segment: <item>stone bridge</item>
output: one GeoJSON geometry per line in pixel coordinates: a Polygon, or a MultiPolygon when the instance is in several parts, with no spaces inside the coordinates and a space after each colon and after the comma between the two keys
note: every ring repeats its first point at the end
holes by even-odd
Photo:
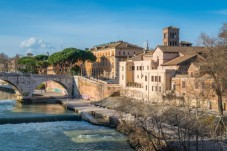
{"type": "Polygon", "coordinates": [[[56,82],[60,84],[65,88],[68,93],[68,96],[73,96],[74,83],[74,79],[72,76],[58,75],[48,75],[34,74],[16,73],[7,73],[1,72],[0,75],[0,79],[5,81],[12,85],[16,93],[17,97],[19,96],[20,98],[27,97],[32,97],[32,95],[36,87],[42,83],[48,81],[52,81],[56,82]]]}

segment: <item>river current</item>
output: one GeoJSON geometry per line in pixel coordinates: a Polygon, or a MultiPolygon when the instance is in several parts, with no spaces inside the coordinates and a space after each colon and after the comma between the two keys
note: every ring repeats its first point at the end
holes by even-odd
{"type": "MultiPolygon", "coordinates": [[[[66,151],[112,151],[116,150],[121,151],[127,151],[132,150],[127,142],[127,137],[113,129],[107,127],[101,126],[96,126],[91,124],[84,121],[59,121],[55,122],[30,123],[10,124],[6,124],[0,125],[0,151],[66,151]]],[[[43,117],[51,115],[75,114],[74,112],[66,110],[59,104],[33,105],[35,104],[27,105],[23,105],[14,101],[0,101],[0,118],[35,117],[43,117]]]]}

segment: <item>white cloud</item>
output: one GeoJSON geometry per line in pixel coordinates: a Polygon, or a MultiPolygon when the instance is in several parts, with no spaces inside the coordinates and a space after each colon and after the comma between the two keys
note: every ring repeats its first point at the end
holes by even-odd
{"type": "Polygon", "coordinates": [[[56,49],[48,43],[38,38],[32,37],[29,38],[21,42],[20,45],[21,48],[25,49],[26,53],[27,52],[39,53],[37,52],[38,50],[40,54],[40,50],[43,51],[56,49]]]}

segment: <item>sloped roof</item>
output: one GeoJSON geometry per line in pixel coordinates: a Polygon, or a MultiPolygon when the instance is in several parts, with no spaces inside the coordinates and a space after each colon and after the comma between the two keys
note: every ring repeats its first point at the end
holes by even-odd
{"type": "Polygon", "coordinates": [[[189,55],[180,56],[167,62],[162,64],[162,66],[169,66],[178,65],[198,55],[196,54],[187,54],[189,55]]]}
{"type": "Polygon", "coordinates": [[[143,48],[136,45],[131,44],[127,42],[122,41],[118,41],[116,42],[112,42],[105,44],[95,46],[89,50],[94,51],[98,51],[107,49],[112,48],[127,48],[132,47],[140,49],[144,49],[143,48]]]}
{"type": "Polygon", "coordinates": [[[169,28],[176,29],[180,29],[178,28],[173,26],[169,26],[163,29],[169,28]]]}
{"type": "Polygon", "coordinates": [[[147,53],[142,52],[138,54],[137,55],[130,58],[127,60],[134,60],[135,58],[142,57],[142,61],[143,60],[143,56],[150,55],[151,55],[155,52],[152,50],[148,51],[145,52],[147,53]]]}
{"type": "Polygon", "coordinates": [[[202,52],[203,52],[207,49],[205,47],[191,46],[192,47],[177,46],[157,46],[165,53],[180,53],[185,55],[188,54],[192,54],[202,52]]]}

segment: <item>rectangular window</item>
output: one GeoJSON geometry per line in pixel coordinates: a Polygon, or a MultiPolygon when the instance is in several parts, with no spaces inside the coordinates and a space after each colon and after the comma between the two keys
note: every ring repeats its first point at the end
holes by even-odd
{"type": "Polygon", "coordinates": [[[155,76],[155,82],[159,81],[158,80],[158,76],[155,76]]]}
{"type": "Polygon", "coordinates": [[[135,70],[135,66],[132,66],[132,70],[134,71],[135,70]]]}
{"type": "Polygon", "coordinates": [[[182,81],[182,88],[185,88],[186,86],[186,85],[185,81],[182,81]]]}
{"type": "Polygon", "coordinates": [[[161,76],[159,76],[159,82],[161,82],[161,76]]]}
{"type": "Polygon", "coordinates": [[[122,66],[122,71],[124,71],[124,66],[122,66]]]}
{"type": "Polygon", "coordinates": [[[159,92],[161,92],[161,85],[159,88],[159,92]]]}
{"type": "Polygon", "coordinates": [[[146,86],[146,91],[147,89],[147,84],[146,86]]]}
{"type": "Polygon", "coordinates": [[[147,76],[145,76],[145,81],[147,81],[147,76]]]}
{"type": "Polygon", "coordinates": [[[142,70],[142,66],[140,66],[140,70],[142,70]]]}
{"type": "Polygon", "coordinates": [[[156,93],[158,90],[158,86],[156,86],[155,89],[156,93]]]}
{"type": "Polygon", "coordinates": [[[139,70],[139,66],[137,66],[137,70],[139,70]]]}
{"type": "Polygon", "coordinates": [[[152,92],[153,90],[153,85],[152,87],[152,92]]]}
{"type": "Polygon", "coordinates": [[[152,76],[151,79],[152,83],[154,80],[154,76],[152,76]]]}
{"type": "Polygon", "coordinates": [[[122,80],[124,80],[124,75],[122,75],[122,80]]]}

